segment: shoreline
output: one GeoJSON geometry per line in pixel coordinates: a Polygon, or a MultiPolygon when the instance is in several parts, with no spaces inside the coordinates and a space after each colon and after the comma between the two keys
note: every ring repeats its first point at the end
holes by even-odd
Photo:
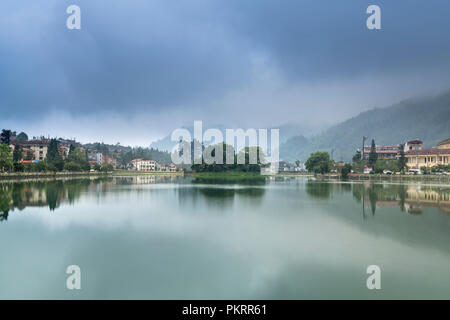
{"type": "Polygon", "coordinates": [[[16,173],[0,173],[0,180],[21,179],[26,179],[49,178],[55,178],[76,177],[88,177],[93,176],[97,177],[106,176],[111,176],[113,172],[31,172],[29,173],[20,172],[16,173]]]}

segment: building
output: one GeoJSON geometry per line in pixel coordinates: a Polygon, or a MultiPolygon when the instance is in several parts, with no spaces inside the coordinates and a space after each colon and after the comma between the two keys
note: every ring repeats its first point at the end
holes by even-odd
{"type": "Polygon", "coordinates": [[[103,155],[103,163],[111,165],[114,167],[117,167],[118,165],[117,160],[115,158],[105,155],[103,155]]]}
{"type": "Polygon", "coordinates": [[[450,139],[448,139],[443,141],[439,142],[437,148],[423,148],[415,150],[410,150],[405,153],[405,157],[407,158],[407,167],[410,169],[419,169],[422,167],[434,167],[438,165],[450,165],[450,139]]]}
{"type": "Polygon", "coordinates": [[[440,149],[450,149],[450,139],[446,139],[446,140],[439,142],[437,146],[439,150],[440,149]]]}
{"type": "Polygon", "coordinates": [[[101,165],[102,163],[103,165],[103,154],[101,153],[96,153],[95,158],[95,159],[97,162],[97,163],[101,165]]]}
{"type": "Polygon", "coordinates": [[[417,140],[412,140],[405,143],[404,146],[404,152],[415,150],[421,150],[423,146],[423,142],[421,140],[415,139],[417,140]]]}
{"type": "Polygon", "coordinates": [[[134,159],[133,161],[132,159],[133,170],[140,171],[156,171],[156,161],[154,160],[148,160],[138,159],[134,159]]]}
{"type": "MultiPolygon", "coordinates": [[[[383,160],[393,160],[397,159],[397,155],[399,150],[399,146],[397,145],[377,145],[376,148],[376,153],[378,157],[378,159],[383,160]]],[[[365,146],[364,149],[364,159],[368,159],[371,151],[371,146],[365,146]]]]}
{"type": "Polygon", "coordinates": [[[50,141],[51,140],[31,140],[29,141],[12,141],[11,146],[13,151],[16,147],[22,148],[23,156],[24,159],[29,160],[38,161],[42,161],[46,158],[50,141]],[[26,159],[29,153],[31,155],[31,159],[26,159]]]}

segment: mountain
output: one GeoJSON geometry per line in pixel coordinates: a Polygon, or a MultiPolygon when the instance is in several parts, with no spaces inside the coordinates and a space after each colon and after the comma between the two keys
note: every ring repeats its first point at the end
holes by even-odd
{"type": "MultiPolygon", "coordinates": [[[[292,137],[303,135],[310,136],[319,132],[324,127],[320,127],[309,125],[301,125],[292,123],[288,123],[275,128],[279,129],[280,137],[280,144],[285,142],[292,137]]],[[[171,140],[171,135],[169,134],[163,138],[152,143],[149,148],[152,148],[167,151],[171,151],[174,146],[178,143],[171,140]]],[[[215,128],[220,130],[225,138],[226,127],[222,125],[218,125],[210,126],[203,125],[203,133],[209,128],[215,128]]],[[[190,132],[193,138],[193,126],[188,127],[183,127],[190,132]]],[[[267,135],[270,136],[270,130],[267,135]]],[[[249,128],[241,128],[246,130],[249,128]]]]}
{"type": "Polygon", "coordinates": [[[371,139],[375,139],[376,144],[396,145],[412,139],[421,139],[426,147],[436,146],[439,141],[450,138],[450,91],[446,93],[434,96],[409,99],[385,108],[377,108],[361,113],[357,116],[331,127],[325,131],[308,139],[302,136],[293,137],[280,145],[280,158],[290,161],[298,160],[305,161],[312,152],[321,150],[330,152],[334,149],[333,156],[334,160],[338,161],[342,160],[349,161],[355,153],[356,149],[361,148],[363,135],[368,137],[366,144],[370,143],[371,139]]]}

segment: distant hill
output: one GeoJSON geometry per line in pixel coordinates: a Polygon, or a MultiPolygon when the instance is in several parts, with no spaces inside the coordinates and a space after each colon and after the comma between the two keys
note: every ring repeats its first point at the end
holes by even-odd
{"type": "Polygon", "coordinates": [[[331,127],[322,133],[308,139],[301,136],[290,138],[280,146],[280,155],[282,159],[290,161],[298,160],[305,161],[312,152],[320,150],[330,151],[334,149],[333,156],[334,160],[351,160],[357,148],[361,148],[363,135],[368,137],[367,144],[373,138],[377,144],[399,144],[412,139],[421,139],[426,147],[434,146],[440,141],[450,137],[450,92],[440,95],[429,97],[409,99],[386,108],[377,108],[364,112],[353,118],[331,127]]]}
{"type": "MultiPolygon", "coordinates": [[[[275,128],[280,130],[280,143],[284,143],[289,139],[293,137],[302,135],[309,136],[319,133],[324,127],[320,127],[309,125],[301,125],[292,123],[288,123],[275,128]]],[[[153,148],[166,151],[171,151],[173,147],[178,143],[171,140],[171,135],[169,134],[163,138],[152,143],[149,147],[153,148]]],[[[215,128],[220,130],[225,138],[226,127],[222,125],[215,125],[211,126],[203,125],[203,133],[210,128],[215,128]]],[[[183,127],[191,133],[193,137],[193,126],[188,127],[183,127]]],[[[250,128],[248,128],[241,128],[246,130],[250,128]]],[[[271,132],[268,132],[269,137],[271,132]]]]}

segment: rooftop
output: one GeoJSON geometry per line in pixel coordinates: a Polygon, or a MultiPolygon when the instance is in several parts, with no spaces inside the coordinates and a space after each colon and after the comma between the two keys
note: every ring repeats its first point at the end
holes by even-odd
{"type": "Polygon", "coordinates": [[[450,149],[446,149],[430,148],[424,148],[426,149],[416,150],[410,150],[405,153],[407,155],[441,155],[445,154],[446,155],[450,155],[450,149]]]}

